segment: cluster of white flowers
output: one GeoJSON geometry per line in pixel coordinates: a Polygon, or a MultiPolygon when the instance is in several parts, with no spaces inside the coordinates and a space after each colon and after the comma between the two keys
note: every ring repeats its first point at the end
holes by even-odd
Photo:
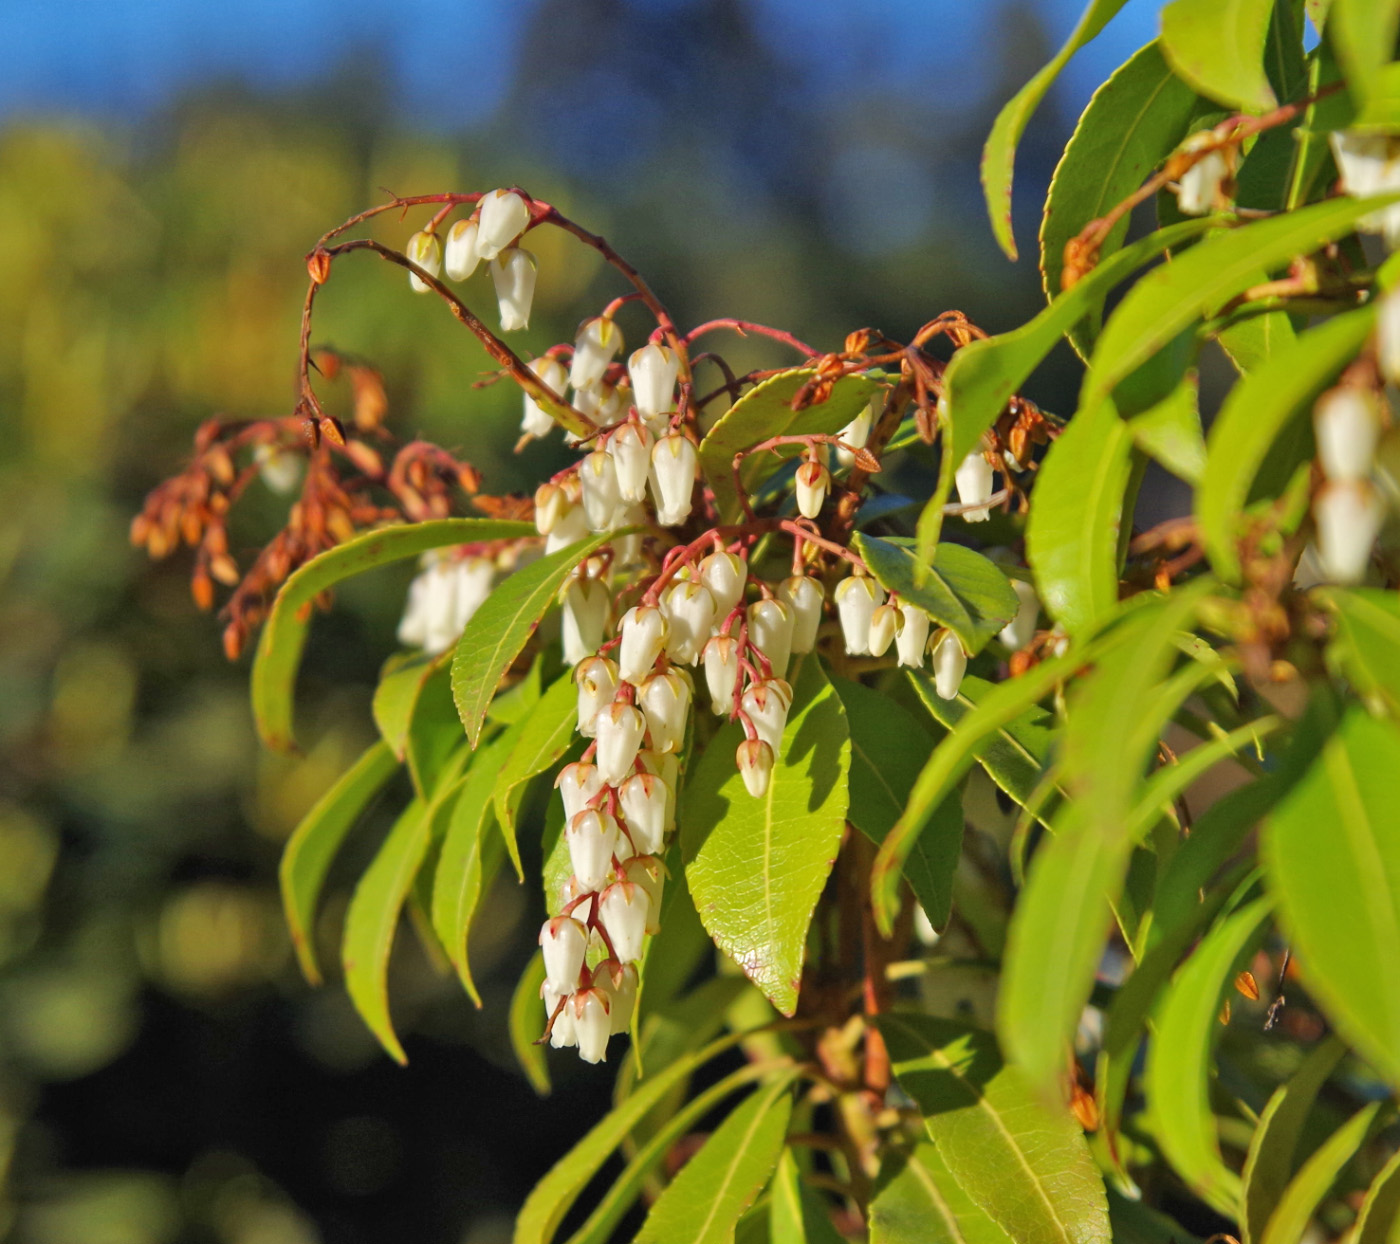
{"type": "MultiPolygon", "coordinates": [[[[404,252],[419,268],[435,277],[441,272],[454,281],[465,281],[484,260],[489,268],[497,297],[501,331],[515,331],[527,328],[536,284],[537,262],[534,255],[516,244],[532,218],[530,206],[519,193],[499,188],[482,196],[475,213],[468,219],[455,221],[448,231],[445,248],[435,232],[420,231],[411,236],[404,252]]],[[[410,273],[410,286],[419,293],[431,289],[416,273],[410,273]]]]}
{"type": "MultiPolygon", "coordinates": [[[[1354,131],[1334,131],[1328,136],[1339,172],[1342,191],[1354,197],[1363,198],[1400,190],[1400,137],[1354,131]]],[[[1400,247],[1400,201],[1366,215],[1357,222],[1357,228],[1364,232],[1381,234],[1390,248],[1400,247]]]]}
{"type": "Polygon", "coordinates": [[[469,620],[489,595],[497,579],[497,564],[491,557],[459,551],[431,551],[421,558],[420,572],[410,584],[405,610],[397,631],[399,641],[407,646],[420,648],[429,655],[438,655],[454,645],[469,620]]]}

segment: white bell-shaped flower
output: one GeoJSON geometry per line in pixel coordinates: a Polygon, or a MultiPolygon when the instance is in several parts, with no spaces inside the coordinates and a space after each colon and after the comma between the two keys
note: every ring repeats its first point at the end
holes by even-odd
{"type": "Polygon", "coordinates": [[[773,750],[767,742],[758,738],[741,741],[736,753],[736,764],[748,793],[755,798],[760,798],[767,794],[775,761],[773,750]]]}
{"type": "Polygon", "coordinates": [[[695,665],[715,623],[716,608],[713,596],[703,584],[690,579],[682,579],[673,584],[663,596],[661,607],[668,622],[667,657],[678,664],[695,665]]]}
{"type": "Polygon", "coordinates": [[[680,756],[676,753],[661,753],[646,748],[638,752],[638,759],[644,771],[659,776],[666,785],[667,791],[666,822],[665,828],[667,833],[675,828],[676,799],[680,778],[680,756]]]}
{"type": "Polygon", "coordinates": [[[884,399],[883,391],[873,396],[865,409],[850,423],[837,434],[840,442],[836,447],[836,459],[839,467],[849,470],[855,463],[855,451],[866,447],[875,418],[880,412],[884,399]]]}
{"type": "Polygon", "coordinates": [[[638,974],[635,964],[621,964],[614,960],[604,960],[593,970],[593,987],[605,992],[609,996],[610,1018],[610,1032],[614,1035],[626,1033],[630,1026],[637,999],[638,974]]]}
{"type": "Polygon", "coordinates": [[[569,852],[573,874],[584,892],[593,892],[602,889],[619,844],[620,832],[614,818],[602,809],[588,808],[577,813],[567,822],[564,833],[569,852]]]}
{"type": "Polygon", "coordinates": [[[944,630],[934,643],[932,658],[936,694],[944,700],[956,699],[967,665],[967,657],[958,638],[949,630],[944,630]]]}
{"type": "Polygon", "coordinates": [[[1321,566],[1316,545],[1313,541],[1308,541],[1300,556],[1292,577],[1293,586],[1300,591],[1306,591],[1327,581],[1327,577],[1321,566]]]}
{"type": "Polygon", "coordinates": [[[623,681],[639,686],[648,677],[668,638],[668,627],[666,619],[659,607],[640,605],[631,609],[624,615],[619,628],[621,639],[618,655],[618,669],[623,681]]]}
{"type": "Polygon", "coordinates": [[[902,623],[895,638],[899,666],[923,668],[931,622],[928,614],[919,607],[906,603],[901,603],[902,623]]]}
{"type": "Polygon", "coordinates": [[[770,664],[773,678],[783,678],[786,674],[791,654],[794,629],[794,619],[792,609],[778,598],[766,598],[755,602],[748,608],[748,628],[750,644],[764,654],[770,664]]]}
{"type": "Polygon", "coordinates": [[[718,551],[703,558],[700,563],[700,579],[714,599],[716,608],[716,626],[721,626],[743,598],[747,577],[747,565],[744,559],[733,553],[725,551],[718,551]]]}
{"type": "Polygon", "coordinates": [[[1313,414],[1318,456],[1325,477],[1331,481],[1354,481],[1369,478],[1381,429],[1380,412],[1373,393],[1353,386],[1341,386],[1324,393],[1316,403],[1313,414]]]}
{"type": "Polygon", "coordinates": [[[1320,566],[1328,581],[1341,584],[1355,584],[1362,581],[1369,566],[1371,551],[1385,516],[1385,501],[1369,481],[1340,481],[1326,484],[1313,502],[1313,517],[1317,528],[1316,542],[1320,566]]]}
{"type": "Polygon", "coordinates": [[[619,492],[623,500],[629,503],[642,502],[645,498],[651,463],[651,453],[655,439],[642,423],[630,422],[621,425],[610,437],[607,447],[614,459],[619,492]]]}
{"type": "Polygon", "coordinates": [[[1400,284],[1384,294],[1377,305],[1376,334],[1378,360],[1383,377],[1392,385],[1400,386],[1400,284]]]}
{"type": "MultiPolygon", "coordinates": [[[[555,425],[553,417],[538,404],[528,393],[523,393],[522,433],[538,438],[547,435],[555,425]]],[[[532,373],[556,394],[562,394],[567,373],[561,361],[546,355],[530,361],[527,365],[532,373]]]]}
{"type": "Polygon", "coordinates": [[[646,729],[646,721],[641,711],[632,705],[616,701],[599,712],[595,720],[595,735],[597,747],[595,761],[604,784],[614,786],[620,784],[631,772],[646,729]]]}
{"type": "Polygon", "coordinates": [[[540,535],[548,535],[561,517],[574,504],[563,487],[547,481],[537,488],[534,497],[535,524],[540,535]]]}
{"type": "Polygon", "coordinates": [[[618,788],[619,803],[633,845],[638,855],[654,855],[661,851],[667,826],[667,808],[671,793],[664,780],[657,773],[632,773],[618,788]]]}
{"type": "Polygon", "coordinates": [[[1040,603],[1037,593],[1030,583],[1020,579],[1011,579],[1011,585],[1018,598],[1018,609],[1016,614],[999,633],[999,640],[1012,651],[1018,651],[1026,647],[1034,637],[1039,617],[1040,603]]]}
{"type": "Polygon", "coordinates": [[[397,630],[397,638],[402,645],[420,648],[426,644],[429,632],[428,612],[429,581],[426,573],[420,573],[410,582],[405,609],[397,630]]]}
{"type": "Polygon", "coordinates": [[[544,552],[550,554],[587,538],[590,534],[587,517],[581,505],[571,505],[562,512],[554,523],[546,538],[544,552]]]}
{"type": "MultiPolygon", "coordinates": [[[[1352,131],[1332,131],[1329,138],[1341,178],[1341,189],[1351,197],[1364,198],[1400,188],[1400,144],[1390,135],[1352,131]]],[[[1394,247],[1400,239],[1400,216],[1392,206],[1369,213],[1358,220],[1355,226],[1362,231],[1387,234],[1387,243],[1394,247]]]]}
{"type": "Polygon", "coordinates": [[[579,473],[583,504],[590,528],[593,532],[605,532],[611,530],[619,514],[622,503],[613,456],[601,448],[586,456],[579,465],[579,473]]]}
{"type": "Polygon", "coordinates": [[[651,750],[665,753],[678,752],[683,744],[692,693],[688,678],[678,671],[673,669],[662,673],[655,673],[642,684],[638,694],[638,701],[643,711],[651,738],[651,750]]]}
{"type": "Polygon", "coordinates": [[[772,750],[775,759],[781,755],[783,735],[791,705],[791,689],[785,682],[779,679],[752,682],[745,690],[741,700],[741,708],[750,720],[760,739],[767,743],[772,750]]]}
{"type": "Polygon", "coordinates": [[[611,599],[607,586],[599,579],[575,579],[566,586],[561,614],[561,637],[565,663],[569,665],[577,665],[596,652],[606,638],[611,599]]]}
{"type": "Polygon", "coordinates": [[[875,608],[884,601],[885,594],[882,588],[868,575],[853,574],[840,582],[835,589],[834,598],[842,628],[846,651],[850,655],[865,655],[869,653],[870,625],[875,608]]]}
{"type": "Polygon", "coordinates": [[[489,557],[473,556],[460,559],[455,563],[455,572],[458,580],[451,626],[454,641],[477,610],[490,594],[495,582],[496,570],[494,562],[489,557]]]}
{"type": "Polygon", "coordinates": [[[902,616],[899,604],[887,602],[877,607],[872,613],[869,646],[870,654],[877,657],[883,656],[894,642],[898,634],[902,620],[902,616]]]}
{"type": "Polygon", "coordinates": [[[472,219],[455,221],[448,231],[444,252],[443,265],[446,276],[455,281],[462,281],[471,276],[482,259],[477,245],[478,223],[472,219]]]}
{"type": "Polygon", "coordinates": [[[639,414],[646,420],[660,419],[675,408],[674,391],[679,371],[679,358],[667,345],[653,342],[645,345],[631,355],[628,366],[635,403],[639,414]]]}
{"type": "MultiPolygon", "coordinates": [[[[1229,171],[1229,167],[1223,152],[1216,150],[1203,156],[1180,176],[1177,193],[1179,210],[1186,215],[1198,216],[1207,214],[1213,210],[1229,171]]],[[[1217,138],[1211,131],[1203,131],[1192,135],[1182,145],[1183,150],[1194,151],[1214,142],[1217,138]]]]}
{"type": "Polygon", "coordinates": [[[490,269],[497,297],[501,330],[507,332],[522,330],[528,327],[537,274],[536,258],[529,252],[520,248],[510,248],[500,252],[490,263],[490,269]]]}
{"type": "Polygon", "coordinates": [[[779,597],[790,609],[793,619],[791,653],[809,653],[815,648],[818,631],[822,618],[824,599],[824,589],[819,581],[809,576],[797,575],[784,580],[778,590],[779,597]]]}
{"type": "Polygon", "coordinates": [[[575,991],[583,967],[588,943],[588,931],[582,923],[570,916],[561,915],[546,921],[540,930],[539,943],[542,948],[547,984],[556,994],[567,994],[575,991]]]}
{"type": "Polygon", "coordinates": [[[269,490],[280,496],[289,495],[297,489],[301,481],[304,460],[300,454],[264,442],[254,446],[254,457],[260,479],[269,490]]]}
{"type": "MultiPolygon", "coordinates": [[[[617,536],[611,543],[614,567],[620,571],[635,567],[642,563],[642,532],[636,531],[630,534],[617,536]]],[[[646,528],[648,519],[645,506],[640,504],[625,505],[619,512],[619,517],[615,530],[624,530],[628,528],[646,528]]]]}
{"type": "Polygon", "coordinates": [[[425,634],[423,649],[428,655],[437,655],[445,651],[455,643],[460,633],[456,623],[458,612],[457,599],[461,581],[454,565],[446,559],[437,559],[426,572],[427,584],[425,595],[425,634]]]}
{"type": "Polygon", "coordinates": [[[718,716],[729,716],[733,710],[733,699],[740,672],[738,653],[739,645],[737,638],[727,635],[716,635],[708,641],[703,650],[703,663],[706,681],[713,710],[718,716]]]}
{"type": "Polygon", "coordinates": [[[965,458],[954,474],[960,504],[978,507],[966,511],[961,515],[968,522],[987,521],[990,516],[990,508],[981,504],[992,496],[994,473],[992,468],[980,452],[974,451],[965,458]]]}
{"type": "MultiPolygon", "coordinates": [[[[418,267],[432,276],[436,277],[440,271],[442,259],[441,246],[436,234],[421,230],[411,236],[405,249],[406,256],[418,267]]],[[[415,273],[409,272],[410,287],[416,292],[425,293],[432,288],[415,273]]]]}
{"type": "Polygon", "coordinates": [[[599,918],[610,940],[615,957],[622,963],[637,962],[642,955],[649,912],[649,899],[645,890],[624,880],[613,883],[603,890],[599,904],[599,918]]]}
{"type": "Polygon", "coordinates": [[[561,993],[552,989],[547,981],[542,984],[541,994],[544,1004],[546,1023],[553,1017],[553,1023],[550,1029],[550,1045],[554,1049],[571,1048],[577,1044],[572,1007],[567,1002],[573,990],[561,993]]]}
{"type": "Polygon", "coordinates": [[[476,246],[480,259],[494,260],[522,234],[530,220],[530,208],[520,195],[507,189],[498,189],[483,195],[479,205],[479,225],[476,246]]]}
{"type": "Polygon", "coordinates": [[[657,855],[638,855],[625,864],[623,872],[626,879],[643,890],[649,898],[646,933],[651,936],[660,931],[660,919],[665,871],[664,863],[657,855]]]}
{"type": "Polygon", "coordinates": [[[586,320],[581,324],[574,343],[574,350],[570,370],[570,384],[576,389],[587,389],[602,380],[610,363],[623,345],[621,330],[610,317],[598,316],[586,320]]]}
{"type": "Polygon", "coordinates": [[[799,513],[804,517],[814,520],[819,516],[830,485],[830,472],[820,461],[808,460],[800,464],[796,471],[795,486],[796,502],[799,513]]]}
{"type": "Polygon", "coordinates": [[[567,1005],[573,1007],[575,1031],[580,1058],[592,1065],[606,1060],[606,1050],[608,1039],[611,1034],[610,1001],[608,994],[598,988],[588,988],[575,993],[567,1005]]]}
{"type": "Polygon", "coordinates": [[[695,444],[682,433],[676,432],[661,437],[653,447],[650,483],[657,511],[657,522],[664,527],[682,524],[690,514],[694,486],[697,475],[698,455],[695,444]]]}
{"type": "Polygon", "coordinates": [[[594,727],[597,714],[613,701],[620,681],[616,664],[606,657],[594,655],[585,657],[577,665],[574,675],[578,691],[578,732],[585,737],[594,737],[595,731],[594,727]]]}
{"type": "Polygon", "coordinates": [[[580,812],[588,808],[591,803],[605,788],[596,766],[587,762],[580,761],[563,766],[556,778],[555,785],[560,793],[564,809],[566,823],[580,812]]]}

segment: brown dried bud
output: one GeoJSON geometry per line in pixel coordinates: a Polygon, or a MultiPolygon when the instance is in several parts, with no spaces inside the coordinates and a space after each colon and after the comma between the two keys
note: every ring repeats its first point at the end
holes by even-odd
{"type": "Polygon", "coordinates": [[[228,548],[227,529],[221,525],[211,525],[206,532],[203,543],[205,549],[211,556],[227,552],[228,548]]]}
{"type": "Polygon", "coordinates": [[[849,355],[857,355],[865,353],[869,347],[871,335],[871,330],[867,328],[854,331],[847,336],[844,345],[844,352],[849,355]]]}
{"type": "Polygon", "coordinates": [[[197,607],[202,611],[207,611],[212,608],[214,600],[214,589],[212,580],[203,569],[196,569],[192,576],[191,583],[191,593],[197,607]]]}
{"type": "Polygon", "coordinates": [[[1231,1001],[1227,996],[1224,1001],[1218,1016],[1219,1022],[1223,1025],[1228,1025],[1231,1018],[1231,1001]]]}
{"type": "Polygon", "coordinates": [[[236,563],[228,554],[221,554],[212,558],[210,564],[210,573],[221,583],[227,586],[235,586],[239,579],[239,571],[236,563]]]}
{"type": "Polygon", "coordinates": [[[343,427],[338,419],[333,416],[323,415],[319,421],[319,433],[338,446],[345,446],[346,440],[343,427]]]}
{"type": "Polygon", "coordinates": [[[227,659],[231,661],[238,659],[242,651],[245,637],[239,622],[233,620],[224,630],[222,638],[224,650],[227,659]]]}
{"type": "Polygon", "coordinates": [[[1239,973],[1235,979],[1234,984],[1237,991],[1251,1001],[1257,1001],[1260,996],[1259,988],[1253,975],[1250,971],[1246,970],[1239,973]]]}
{"type": "Polygon", "coordinates": [[[1083,1129],[1090,1132],[1097,1130],[1100,1124],[1100,1115],[1094,1096],[1078,1083],[1072,1085],[1070,1105],[1072,1111],[1083,1129]]]}
{"type": "Polygon", "coordinates": [[[481,476],[479,471],[469,463],[459,463],[457,469],[457,476],[460,487],[468,493],[475,494],[481,487],[481,476]]]}
{"type": "Polygon", "coordinates": [[[1066,292],[1070,290],[1098,264],[1098,245],[1087,242],[1079,235],[1067,241],[1064,250],[1061,277],[1061,289],[1066,292]]]}
{"type": "Polygon", "coordinates": [[[307,255],[307,268],[312,281],[319,286],[325,283],[330,273],[331,263],[331,256],[323,247],[319,246],[307,255]]]}
{"type": "Polygon", "coordinates": [[[339,354],[332,349],[322,348],[312,352],[310,359],[312,366],[329,380],[334,380],[338,376],[341,365],[341,359],[339,354]]]}
{"type": "Polygon", "coordinates": [[[1037,663],[1032,653],[1027,649],[1021,649],[1010,656],[1009,663],[1009,672],[1012,677],[1018,677],[1023,674],[1037,663]]]}
{"type": "Polygon", "coordinates": [[[212,447],[206,456],[206,462],[211,473],[218,482],[224,485],[232,484],[236,476],[236,471],[231,455],[223,445],[212,447]]]}
{"type": "Polygon", "coordinates": [[[129,536],[132,546],[140,547],[145,546],[153,529],[149,519],[143,514],[138,514],[132,518],[129,536]]]}
{"type": "Polygon", "coordinates": [[[354,424],[362,430],[371,430],[380,426],[388,409],[387,397],[380,374],[372,368],[362,365],[353,365],[348,368],[354,396],[354,424]]]}
{"type": "Polygon", "coordinates": [[[879,473],[882,469],[879,461],[868,449],[861,447],[854,455],[855,464],[859,469],[868,474],[879,473]]]}
{"type": "Polygon", "coordinates": [[[353,538],[355,534],[355,528],[347,511],[337,507],[329,510],[326,516],[326,527],[338,542],[345,542],[353,538]]]}
{"type": "Polygon", "coordinates": [[[320,424],[314,416],[308,414],[303,425],[303,433],[308,444],[313,450],[319,448],[321,436],[320,424]]]}
{"type": "Polygon", "coordinates": [[[193,510],[187,510],[182,515],[180,521],[180,532],[184,541],[188,546],[193,547],[199,544],[203,533],[203,525],[200,514],[193,510]]]}
{"type": "Polygon", "coordinates": [[[346,444],[346,455],[365,474],[376,477],[382,475],[384,470],[382,457],[375,449],[361,441],[351,440],[346,444]]]}

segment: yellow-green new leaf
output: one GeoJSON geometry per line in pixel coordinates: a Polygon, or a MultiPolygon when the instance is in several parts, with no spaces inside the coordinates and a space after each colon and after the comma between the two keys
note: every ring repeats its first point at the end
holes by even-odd
{"type": "Polygon", "coordinates": [[[1329,649],[1329,659],[1341,668],[1355,689],[1376,713],[1386,712],[1400,720],[1400,599],[1391,591],[1363,588],[1347,589],[1335,588],[1317,593],[1336,613],[1338,625],[1337,634],[1329,649]]]}
{"type": "Polygon", "coordinates": [[[921,1141],[907,1154],[893,1154],[884,1165],[869,1212],[870,1244],[1014,1244],[1010,1237],[973,1201],[953,1177],[935,1144],[921,1141]]]}
{"type": "Polygon", "coordinates": [[[1202,94],[1226,106],[1262,113],[1276,106],[1278,102],[1268,80],[1263,63],[1265,41],[1274,0],[1173,0],[1162,12],[1162,47],[1168,61],[1182,78],[1202,94]]]}
{"type": "Polygon", "coordinates": [[[1394,1244],[1400,1217],[1400,1152],[1396,1152],[1373,1180],[1367,1192],[1356,1222],[1351,1244],[1394,1244]]]}
{"type": "Polygon", "coordinates": [[[1271,1217],[1259,1244],[1294,1244],[1305,1237],[1309,1223],[1321,1202],[1347,1163],[1365,1141],[1373,1126],[1378,1113],[1387,1103],[1377,1101],[1359,1110],[1312,1155],[1286,1189],[1271,1217]]]}
{"type": "Polygon", "coordinates": [[[791,1149],[783,1150],[773,1177],[769,1201],[769,1233],[771,1244],[845,1244],[845,1238],[838,1233],[821,1201],[803,1185],[800,1169],[791,1149]]]}

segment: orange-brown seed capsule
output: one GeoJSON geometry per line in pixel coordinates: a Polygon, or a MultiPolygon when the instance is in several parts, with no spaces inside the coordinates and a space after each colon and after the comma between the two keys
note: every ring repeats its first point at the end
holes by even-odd
{"type": "Polygon", "coordinates": [[[1231,1000],[1227,997],[1224,1001],[1218,1016],[1219,1022],[1223,1025],[1228,1025],[1231,1018],[1231,1000]]]}
{"type": "Polygon", "coordinates": [[[1258,1001],[1260,994],[1257,983],[1251,971],[1246,970],[1240,972],[1235,979],[1234,984],[1238,992],[1251,1001],[1258,1001]]]}
{"type": "Polygon", "coordinates": [[[338,419],[333,416],[322,416],[319,422],[320,434],[324,436],[338,446],[345,446],[346,440],[343,427],[338,419]]]}
{"type": "Polygon", "coordinates": [[[225,629],[222,636],[224,651],[227,659],[231,661],[237,660],[241,653],[243,645],[243,636],[238,625],[235,621],[229,624],[225,629]]]}
{"type": "Polygon", "coordinates": [[[214,592],[213,583],[208,574],[202,570],[195,570],[191,580],[191,593],[197,608],[203,611],[207,611],[212,607],[214,599],[214,592]]]}
{"type": "Polygon", "coordinates": [[[210,564],[210,572],[218,581],[226,586],[235,586],[239,579],[239,573],[236,562],[225,553],[212,558],[210,564]]]}
{"type": "Polygon", "coordinates": [[[307,255],[307,268],[312,281],[318,286],[324,284],[328,278],[331,266],[331,256],[324,248],[318,247],[307,255]]]}
{"type": "Polygon", "coordinates": [[[1091,1132],[1097,1130],[1100,1123],[1100,1115],[1094,1096],[1079,1084],[1072,1086],[1070,1107],[1083,1130],[1091,1132]]]}

